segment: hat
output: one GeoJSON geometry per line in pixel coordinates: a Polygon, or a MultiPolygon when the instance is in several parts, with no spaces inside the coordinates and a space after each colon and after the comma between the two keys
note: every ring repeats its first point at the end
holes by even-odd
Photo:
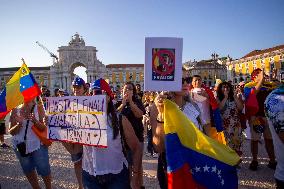
{"type": "Polygon", "coordinates": [[[64,92],[65,90],[61,88],[57,90],[60,92],[64,92]]]}
{"type": "Polygon", "coordinates": [[[109,96],[113,99],[113,95],[111,89],[109,85],[104,79],[101,78],[95,81],[91,84],[91,89],[94,90],[98,90],[105,91],[108,95],[109,96]]]}
{"type": "Polygon", "coordinates": [[[72,85],[75,86],[85,86],[85,82],[82,78],[78,77],[75,77],[73,81],[72,80],[72,85]]]}

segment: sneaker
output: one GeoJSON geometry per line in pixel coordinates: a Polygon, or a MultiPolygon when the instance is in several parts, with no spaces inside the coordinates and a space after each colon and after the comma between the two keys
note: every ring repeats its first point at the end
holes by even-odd
{"type": "Polygon", "coordinates": [[[154,158],[158,158],[158,154],[157,153],[153,153],[152,156],[154,158]]]}
{"type": "Polygon", "coordinates": [[[267,166],[271,169],[275,170],[277,165],[277,162],[276,161],[272,162],[270,160],[267,166]]]}
{"type": "Polygon", "coordinates": [[[256,171],[258,167],[258,162],[254,160],[250,163],[249,169],[253,171],[256,171]]]}
{"type": "Polygon", "coordinates": [[[5,148],[10,148],[10,146],[4,143],[0,145],[2,146],[0,147],[5,148]]]}

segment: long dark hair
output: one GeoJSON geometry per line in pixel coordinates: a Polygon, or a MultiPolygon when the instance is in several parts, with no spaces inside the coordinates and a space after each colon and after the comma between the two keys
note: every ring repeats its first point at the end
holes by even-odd
{"type": "Polygon", "coordinates": [[[117,136],[119,132],[119,122],[117,117],[116,110],[113,103],[111,99],[110,100],[107,106],[108,106],[107,111],[107,115],[111,114],[109,115],[111,115],[111,119],[113,131],[113,138],[114,140],[117,136]]]}
{"type": "Polygon", "coordinates": [[[222,83],[218,85],[217,92],[217,99],[218,97],[219,101],[222,101],[224,98],[225,97],[223,91],[222,92],[222,87],[225,85],[227,85],[229,89],[229,92],[228,97],[229,101],[234,101],[234,91],[232,85],[228,82],[222,82],[222,83]]]}
{"type": "Polygon", "coordinates": [[[133,89],[133,94],[132,98],[133,102],[137,102],[139,98],[137,96],[137,91],[135,85],[130,81],[129,81],[125,83],[124,86],[127,85],[131,85],[133,89]]]}

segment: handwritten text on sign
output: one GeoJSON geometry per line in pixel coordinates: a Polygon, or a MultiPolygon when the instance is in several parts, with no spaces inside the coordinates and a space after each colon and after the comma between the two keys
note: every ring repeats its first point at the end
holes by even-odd
{"type": "Polygon", "coordinates": [[[48,118],[48,137],[53,140],[64,141],[96,146],[101,147],[107,147],[107,139],[106,134],[107,124],[106,101],[105,95],[98,95],[94,96],[77,96],[55,97],[48,97],[46,103],[47,112],[48,118]]]}

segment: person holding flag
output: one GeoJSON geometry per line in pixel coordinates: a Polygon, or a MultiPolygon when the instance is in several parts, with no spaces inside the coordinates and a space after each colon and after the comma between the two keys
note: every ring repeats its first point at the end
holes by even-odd
{"type": "Polygon", "coordinates": [[[269,82],[265,81],[265,76],[264,72],[260,68],[256,68],[251,74],[252,82],[247,83],[244,88],[245,100],[246,116],[249,122],[250,127],[251,139],[251,151],[253,159],[250,164],[249,167],[252,171],[256,171],[258,167],[258,162],[257,158],[258,154],[258,143],[262,134],[264,138],[265,146],[268,155],[270,160],[268,164],[268,167],[275,170],[277,163],[275,159],[274,147],[272,138],[264,111],[264,102],[266,98],[269,94],[276,86],[273,82],[269,82]]]}
{"type": "Polygon", "coordinates": [[[41,175],[47,189],[51,189],[51,175],[48,152],[48,147],[42,144],[40,140],[31,128],[34,127],[41,131],[45,130],[47,121],[45,116],[45,112],[41,98],[38,102],[36,99],[40,94],[40,90],[31,73],[25,63],[23,63],[22,67],[17,71],[9,81],[0,96],[1,111],[0,115],[3,116],[12,110],[10,120],[9,131],[12,136],[12,147],[14,150],[19,161],[23,171],[29,182],[33,188],[40,188],[38,181],[37,174],[41,175]]]}
{"type": "Polygon", "coordinates": [[[183,188],[238,188],[238,182],[236,166],[240,161],[239,157],[235,152],[227,146],[203,134],[195,124],[189,119],[189,115],[182,112],[182,101],[183,95],[179,94],[180,92],[176,92],[174,99],[163,92],[155,98],[155,109],[157,110],[152,109],[151,123],[153,127],[153,140],[155,148],[159,153],[158,168],[157,173],[160,186],[162,189],[183,188]],[[170,102],[169,97],[177,103],[170,102]]]}

